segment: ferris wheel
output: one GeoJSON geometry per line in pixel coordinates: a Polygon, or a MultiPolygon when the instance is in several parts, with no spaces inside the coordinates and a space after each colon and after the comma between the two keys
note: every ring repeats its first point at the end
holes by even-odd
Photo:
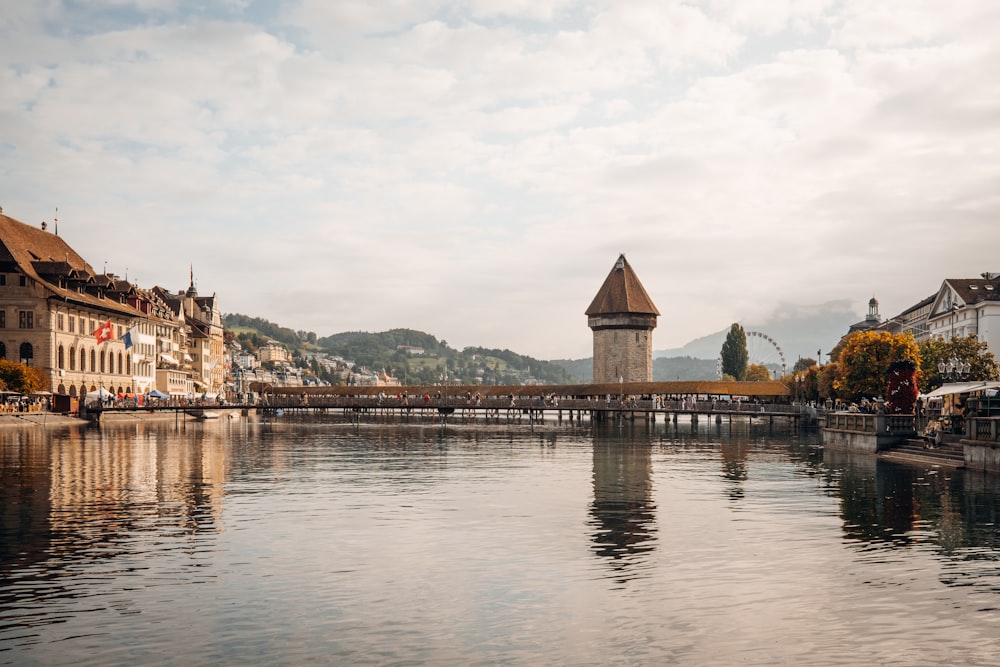
{"type": "MultiPolygon", "coordinates": [[[[787,364],[783,351],[777,341],[765,333],[754,331],[746,331],[746,343],[748,355],[748,364],[764,366],[768,369],[773,377],[781,377],[787,373],[787,364]]],[[[717,361],[717,377],[722,378],[722,360],[721,355],[717,361]]]]}

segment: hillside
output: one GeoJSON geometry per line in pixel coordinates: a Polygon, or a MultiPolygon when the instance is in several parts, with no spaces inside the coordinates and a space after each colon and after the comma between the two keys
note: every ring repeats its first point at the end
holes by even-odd
{"type": "Polygon", "coordinates": [[[443,382],[466,384],[520,384],[532,381],[549,384],[579,383],[580,379],[556,363],[539,360],[507,350],[473,347],[457,350],[430,334],[410,329],[396,329],[375,333],[359,331],[339,333],[319,338],[313,332],[295,331],[259,318],[238,314],[226,314],[222,321],[228,333],[251,351],[256,351],[268,338],[287,345],[297,359],[305,352],[325,353],[374,370],[385,370],[408,384],[431,384],[443,382]]]}

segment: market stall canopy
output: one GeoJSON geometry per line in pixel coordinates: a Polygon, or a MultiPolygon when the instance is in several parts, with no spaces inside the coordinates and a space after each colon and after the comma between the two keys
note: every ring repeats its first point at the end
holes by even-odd
{"type": "Polygon", "coordinates": [[[925,399],[929,399],[948,395],[969,393],[991,389],[995,389],[1000,387],[1000,382],[991,381],[993,382],[976,381],[975,382],[952,383],[943,385],[929,393],[922,396],[925,399]]]}
{"type": "Polygon", "coordinates": [[[154,389],[153,391],[149,392],[148,396],[151,398],[169,398],[169,394],[163,393],[158,390],[154,389]]]}

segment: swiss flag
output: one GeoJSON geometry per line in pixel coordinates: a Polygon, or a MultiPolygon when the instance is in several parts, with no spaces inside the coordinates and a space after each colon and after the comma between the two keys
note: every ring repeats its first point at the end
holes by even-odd
{"type": "Polygon", "coordinates": [[[109,341],[114,339],[112,324],[110,320],[109,320],[93,331],[98,344],[109,341]]]}

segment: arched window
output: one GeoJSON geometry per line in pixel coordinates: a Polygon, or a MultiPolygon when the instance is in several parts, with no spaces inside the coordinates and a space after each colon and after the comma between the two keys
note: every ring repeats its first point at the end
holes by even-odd
{"type": "Polygon", "coordinates": [[[92,372],[97,371],[96,356],[96,351],[92,348],[90,351],[90,368],[92,372]]]}
{"type": "Polygon", "coordinates": [[[71,347],[69,350],[69,370],[74,371],[76,370],[76,349],[71,347]]]}
{"type": "Polygon", "coordinates": [[[66,393],[66,389],[65,385],[61,384],[59,384],[57,389],[57,393],[61,395],[65,395],[66,393]]]}
{"type": "Polygon", "coordinates": [[[69,394],[71,397],[75,397],[78,395],[76,386],[75,385],[71,385],[69,389],[69,394]]]}
{"type": "Polygon", "coordinates": [[[59,345],[57,352],[57,369],[65,369],[65,353],[64,349],[62,345],[59,345]]]}
{"type": "Polygon", "coordinates": [[[123,368],[122,355],[119,351],[117,358],[117,372],[120,376],[123,372],[123,368]]]}
{"type": "Polygon", "coordinates": [[[132,368],[131,355],[126,355],[126,374],[131,375],[132,373],[132,368]]]}
{"type": "Polygon", "coordinates": [[[102,374],[105,373],[106,365],[106,354],[103,350],[100,354],[100,371],[102,374]]]}
{"type": "Polygon", "coordinates": [[[33,347],[31,343],[25,342],[20,345],[20,363],[30,366],[33,359],[33,347]]]}
{"type": "Polygon", "coordinates": [[[79,355],[80,371],[86,371],[86,353],[85,349],[81,347],[79,351],[79,355]]]}

